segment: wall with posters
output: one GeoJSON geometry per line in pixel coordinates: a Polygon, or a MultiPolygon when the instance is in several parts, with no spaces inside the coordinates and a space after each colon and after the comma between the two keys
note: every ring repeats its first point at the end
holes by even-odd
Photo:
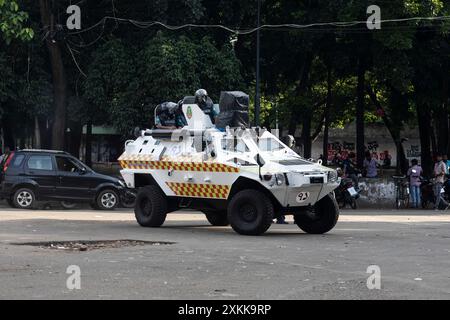
{"type": "MultiPolygon", "coordinates": [[[[381,166],[387,155],[391,157],[391,165],[396,166],[397,161],[396,148],[388,131],[383,124],[367,124],[365,131],[366,150],[367,148],[379,162],[381,166]]],[[[334,158],[335,154],[339,152],[344,159],[352,152],[356,153],[356,125],[353,123],[342,129],[331,129],[329,137],[328,152],[327,157],[330,162],[334,158]]],[[[420,160],[421,155],[419,133],[417,128],[406,128],[402,133],[402,138],[407,139],[403,144],[405,149],[406,155],[409,160],[416,159],[420,160]]],[[[321,134],[313,144],[312,153],[314,158],[319,158],[322,153],[323,138],[321,134]]]]}

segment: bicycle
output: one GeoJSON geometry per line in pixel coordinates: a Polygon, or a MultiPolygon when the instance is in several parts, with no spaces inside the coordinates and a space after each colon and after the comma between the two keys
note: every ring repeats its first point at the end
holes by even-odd
{"type": "Polygon", "coordinates": [[[396,209],[398,210],[402,208],[406,208],[405,209],[409,207],[410,191],[409,184],[407,180],[407,176],[393,176],[395,187],[395,192],[396,196],[395,203],[396,209]]]}

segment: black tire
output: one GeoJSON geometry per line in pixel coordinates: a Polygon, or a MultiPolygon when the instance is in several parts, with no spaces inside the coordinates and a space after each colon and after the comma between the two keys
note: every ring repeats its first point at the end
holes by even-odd
{"type": "Polygon", "coordinates": [[[203,211],[209,223],[213,226],[228,226],[229,224],[227,213],[226,211],[205,211],[207,210],[203,211]]]}
{"type": "Polygon", "coordinates": [[[312,234],[323,234],[328,232],[334,228],[337,223],[339,216],[339,208],[337,203],[335,199],[332,195],[328,195],[322,199],[314,205],[313,210],[307,213],[294,215],[294,220],[300,229],[307,233],[312,234]],[[312,215],[308,213],[313,213],[312,215]]]}
{"type": "Polygon", "coordinates": [[[263,193],[257,190],[243,190],[234,195],[228,206],[228,219],[233,229],[238,233],[244,235],[260,235],[266,232],[272,224],[274,217],[274,208],[270,199],[263,193]]]}
{"type": "Polygon", "coordinates": [[[66,201],[61,201],[60,203],[63,208],[67,210],[71,210],[76,208],[77,207],[77,203],[66,201]]]}
{"type": "Polygon", "coordinates": [[[136,200],[135,211],[135,216],[137,221],[141,226],[146,227],[158,227],[162,226],[166,218],[168,210],[167,200],[165,196],[157,186],[148,186],[140,189],[137,196],[136,200]]]}
{"type": "Polygon", "coordinates": [[[126,198],[123,198],[121,201],[121,206],[124,208],[134,208],[136,203],[136,196],[132,197],[130,196],[126,198]]]}
{"type": "Polygon", "coordinates": [[[29,188],[20,188],[15,192],[12,200],[13,202],[14,207],[21,209],[34,209],[36,204],[36,199],[35,194],[33,190],[29,188]]]}
{"type": "Polygon", "coordinates": [[[96,201],[96,206],[98,210],[112,210],[116,208],[119,204],[120,203],[120,199],[116,191],[112,189],[105,189],[100,192],[97,196],[96,201]]]}

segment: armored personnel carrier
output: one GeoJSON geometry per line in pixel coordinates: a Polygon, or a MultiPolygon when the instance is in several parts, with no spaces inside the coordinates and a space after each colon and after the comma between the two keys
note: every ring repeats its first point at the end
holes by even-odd
{"type": "Polygon", "coordinates": [[[230,123],[246,124],[249,118],[245,114],[245,95],[240,92],[223,92],[221,99],[220,109],[224,117],[215,119],[222,124],[216,128],[211,117],[201,110],[192,97],[186,97],[180,105],[188,126],[174,130],[142,130],[136,140],[126,142],[125,151],[119,159],[122,168],[121,173],[128,187],[139,189],[134,210],[137,221],[143,227],[162,227],[168,213],[187,208],[202,211],[213,226],[230,226],[238,233],[244,235],[260,235],[267,231],[275,218],[285,215],[294,215],[295,222],[303,231],[313,234],[322,234],[328,232],[336,225],[339,215],[339,210],[333,191],[339,184],[337,172],[316,163],[303,159],[275,136],[266,130],[242,126],[237,128],[223,125],[227,118],[230,123]]]}

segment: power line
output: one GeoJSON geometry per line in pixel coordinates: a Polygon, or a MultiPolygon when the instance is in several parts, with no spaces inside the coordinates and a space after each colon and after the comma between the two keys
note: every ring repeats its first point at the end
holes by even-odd
{"type": "MultiPolygon", "coordinates": [[[[296,29],[304,29],[318,27],[330,27],[343,28],[361,25],[366,25],[368,21],[361,21],[333,22],[329,22],[305,24],[266,24],[258,27],[245,29],[235,29],[219,24],[187,24],[175,26],[176,25],[170,25],[157,21],[140,21],[132,19],[118,18],[116,17],[106,16],[95,24],[85,29],[69,33],[69,35],[81,34],[89,31],[101,25],[104,25],[108,20],[112,20],[116,22],[125,22],[130,23],[139,28],[146,29],[155,26],[159,26],[167,29],[173,31],[189,28],[210,28],[221,29],[237,35],[246,35],[251,34],[259,30],[283,28],[296,29]]],[[[417,17],[394,19],[380,20],[381,24],[401,22],[438,21],[450,21],[450,16],[438,16],[436,17],[417,17]]]]}
{"type": "Polygon", "coordinates": [[[87,75],[83,72],[78,63],[73,53],[73,52],[68,43],[66,43],[66,45],[69,51],[76,66],[81,74],[86,78],[87,78],[87,75]]]}

